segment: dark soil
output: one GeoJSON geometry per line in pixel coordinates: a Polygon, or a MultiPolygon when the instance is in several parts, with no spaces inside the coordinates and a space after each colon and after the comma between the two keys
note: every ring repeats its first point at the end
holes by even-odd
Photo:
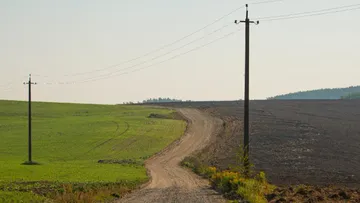
{"type": "Polygon", "coordinates": [[[272,194],[267,195],[267,199],[270,203],[283,202],[302,202],[306,203],[317,202],[331,203],[346,202],[360,202],[360,190],[349,189],[337,188],[329,187],[325,188],[310,186],[298,186],[296,187],[277,188],[272,194]]]}
{"type": "MultiPolygon", "coordinates": [[[[326,186],[331,185],[335,187],[360,188],[360,100],[287,100],[271,100],[267,101],[250,101],[250,138],[251,160],[257,171],[262,170],[266,172],[269,181],[273,184],[285,187],[302,184],[318,186],[326,186]]],[[[175,103],[164,104],[164,106],[197,108],[221,118],[225,121],[223,132],[212,146],[207,148],[200,155],[204,161],[219,168],[225,169],[236,163],[235,155],[243,138],[242,128],[243,108],[243,101],[235,102],[209,102],[175,103]]]]}

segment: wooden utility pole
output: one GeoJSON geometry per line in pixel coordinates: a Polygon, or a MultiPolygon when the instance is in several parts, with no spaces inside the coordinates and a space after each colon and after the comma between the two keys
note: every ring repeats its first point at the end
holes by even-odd
{"type": "Polygon", "coordinates": [[[244,166],[247,174],[249,171],[249,63],[250,65],[249,57],[250,55],[249,51],[250,35],[250,23],[251,23],[259,24],[259,21],[255,22],[254,21],[250,21],[248,14],[248,6],[246,3],[246,17],[245,21],[239,21],[235,20],[236,25],[237,24],[241,23],[245,23],[245,75],[245,86],[244,107],[244,141],[243,145],[244,149],[243,148],[244,153],[243,156],[244,162],[244,166]]]}
{"type": "Polygon", "coordinates": [[[28,82],[24,82],[24,84],[28,85],[28,164],[32,164],[32,133],[32,121],[31,114],[32,116],[31,109],[31,85],[36,85],[36,83],[33,83],[31,80],[31,73],[29,76],[29,80],[28,82]]]}

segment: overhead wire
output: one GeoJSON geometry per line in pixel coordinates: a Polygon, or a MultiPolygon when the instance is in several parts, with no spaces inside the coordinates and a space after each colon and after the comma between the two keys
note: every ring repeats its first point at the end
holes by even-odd
{"type": "Polygon", "coordinates": [[[255,5],[262,4],[272,3],[284,1],[285,0],[263,0],[265,1],[260,1],[252,3],[248,3],[251,5],[255,5]]]}
{"type": "Polygon", "coordinates": [[[9,88],[5,89],[0,89],[1,92],[7,92],[13,90],[13,88],[9,88]]]}
{"type": "MultiPolygon", "coordinates": [[[[0,86],[0,91],[8,91],[9,89],[13,89],[13,88],[15,84],[14,80],[16,79],[12,80],[1,85],[0,86]]],[[[26,81],[25,76],[21,77],[22,80],[23,79],[25,81],[26,81]]],[[[20,77],[18,78],[19,79],[20,79],[20,77]]]]}
{"type": "MultiPolygon", "coordinates": [[[[144,57],[148,56],[152,54],[160,51],[164,49],[180,42],[207,28],[223,19],[239,10],[243,8],[245,8],[245,6],[242,6],[235,9],[224,15],[212,22],[178,39],[170,43],[164,45],[151,51],[141,55],[125,61],[108,67],[91,71],[82,72],[73,74],[62,75],[65,76],[79,76],[89,74],[106,70],[114,68],[116,68],[121,65],[129,63],[144,57]]],[[[43,75],[35,75],[37,76],[41,76],[43,75]]],[[[42,76],[44,77],[48,77],[49,76],[42,76]]],[[[280,0],[275,0],[278,1],[280,0]]]]}
{"type": "MultiPolygon", "coordinates": [[[[45,83],[48,84],[72,84],[85,83],[97,81],[106,79],[139,71],[145,69],[158,65],[177,58],[205,47],[230,36],[236,33],[237,31],[229,33],[222,37],[216,39],[210,42],[194,48],[188,51],[175,55],[168,59],[143,67],[139,68],[126,72],[118,72],[125,70],[129,70],[138,66],[143,65],[148,62],[154,61],[154,60],[171,53],[174,51],[181,49],[212,34],[217,32],[230,25],[226,25],[216,30],[215,30],[209,34],[196,39],[180,47],[173,49],[166,53],[162,55],[157,56],[145,62],[140,63],[132,66],[120,69],[109,74],[101,75],[96,77],[90,78],[84,80],[60,83],[45,83]]],[[[360,10],[360,4],[353,4],[351,5],[334,7],[330,8],[311,11],[288,14],[269,16],[257,18],[257,20],[261,20],[262,22],[293,19],[307,17],[323,15],[349,11],[356,10],[360,10]]],[[[177,43],[203,30],[228,16],[244,7],[242,6],[221,17],[213,22],[173,42],[147,53],[142,55],[118,64],[105,68],[96,70],[73,74],[68,74],[63,76],[78,76],[101,71],[107,70],[111,68],[116,68],[121,65],[137,60],[143,57],[148,56],[156,52],[160,51],[177,43]]],[[[282,0],[270,0],[268,1],[264,1],[252,3],[253,4],[269,3],[274,2],[278,2],[282,0]]],[[[1,91],[11,91],[13,87],[8,88],[1,91]]],[[[9,84],[6,86],[11,86],[13,83],[9,84]]],[[[34,76],[42,76],[38,75],[34,74],[34,76]]]]}
{"type": "Polygon", "coordinates": [[[183,52],[165,60],[161,61],[157,63],[151,64],[147,66],[132,70],[132,71],[120,73],[119,74],[111,75],[103,77],[95,78],[90,79],[77,82],[75,81],[60,83],[57,84],[78,84],[92,82],[100,80],[108,79],[109,78],[127,74],[140,71],[141,70],[149,68],[166,62],[177,58],[179,57],[195,51],[210,45],[218,41],[226,38],[234,34],[239,31],[243,30],[245,28],[240,28],[242,29],[237,29],[237,30],[227,34],[223,36],[211,41],[207,43],[196,47],[188,51],[184,52],[183,52]]]}
{"type": "MultiPolygon", "coordinates": [[[[290,19],[322,15],[333,13],[343,12],[347,11],[360,9],[360,4],[351,4],[353,5],[348,5],[318,10],[289,14],[270,16],[258,18],[258,20],[265,21],[285,20],[290,19]]],[[[110,77],[116,73],[121,71],[130,69],[147,63],[155,60],[161,57],[169,54],[175,51],[185,47],[210,35],[217,32],[222,29],[229,25],[226,25],[216,30],[215,30],[209,34],[202,37],[196,39],[180,47],[171,50],[164,54],[154,57],[149,60],[124,68],[114,71],[114,72],[98,76],[86,79],[84,81],[90,81],[98,79],[96,78],[110,77]]],[[[160,50],[175,44],[199,32],[221,20],[244,7],[244,5],[235,9],[223,16],[195,31],[173,42],[163,46],[153,51],[147,53],[138,57],[134,58],[122,63],[122,64],[136,60],[160,50]]],[[[276,2],[283,1],[281,0],[270,0],[266,1],[262,1],[250,3],[251,4],[260,4],[276,2]]],[[[93,71],[84,72],[79,74],[72,74],[75,75],[79,75],[88,73],[92,72],[96,72],[107,69],[109,68],[103,68],[105,69],[100,69],[93,71]]],[[[121,64],[117,64],[116,67],[121,64]]],[[[77,81],[73,81],[72,84],[77,81]]],[[[52,84],[51,82],[46,84],[52,84]]],[[[39,76],[38,74],[34,76],[39,76]]],[[[62,83],[57,83],[60,84],[62,83]]]]}
{"type": "MultiPolygon", "coordinates": [[[[80,76],[90,74],[107,70],[117,68],[118,66],[126,64],[132,62],[160,51],[164,49],[180,42],[209,27],[220,21],[241,9],[245,8],[245,6],[241,6],[234,9],[228,13],[218,18],[212,22],[188,34],[170,43],[164,45],[158,48],[144,54],[114,65],[108,66],[108,67],[95,70],[76,73],[63,75],[63,77],[65,77],[80,76]]],[[[250,3],[249,4],[255,5],[272,3],[284,1],[285,0],[267,0],[263,1],[258,1],[250,3]]],[[[51,76],[47,76],[36,74],[34,74],[34,76],[43,77],[49,77],[51,76]]]]}
{"type": "Polygon", "coordinates": [[[211,41],[208,43],[204,44],[200,46],[198,46],[190,50],[176,55],[168,59],[161,61],[157,63],[146,66],[141,68],[135,69],[129,72],[126,72],[121,74],[111,75],[110,77],[102,78],[98,78],[94,80],[89,81],[89,80],[83,82],[90,82],[105,79],[112,77],[113,77],[117,76],[131,73],[140,71],[141,70],[149,68],[166,62],[177,58],[179,57],[195,51],[210,45],[218,41],[226,38],[230,36],[243,29],[238,29],[238,30],[227,34],[221,37],[211,41]]]}
{"type": "Polygon", "coordinates": [[[215,30],[208,34],[196,39],[185,44],[179,47],[173,49],[165,53],[154,57],[148,60],[132,65],[131,66],[119,69],[110,73],[105,74],[93,77],[87,79],[91,79],[95,78],[100,77],[110,76],[116,73],[131,69],[145,64],[153,61],[160,58],[170,54],[187,46],[203,39],[212,35],[229,26],[231,24],[226,24],[220,28],[215,30]]]}
{"type": "Polygon", "coordinates": [[[13,82],[9,82],[11,83],[7,83],[5,84],[0,86],[0,89],[3,89],[8,88],[8,87],[13,85],[13,82]]]}
{"type": "Polygon", "coordinates": [[[15,87],[11,86],[7,88],[0,88],[0,92],[8,92],[13,90],[14,88],[15,87]]]}
{"type": "Polygon", "coordinates": [[[272,16],[263,17],[257,18],[257,20],[264,21],[270,21],[283,20],[299,18],[306,17],[316,16],[329,14],[343,12],[347,11],[356,10],[360,9],[360,4],[353,4],[351,5],[335,7],[324,9],[317,10],[304,12],[288,14],[272,16]]]}

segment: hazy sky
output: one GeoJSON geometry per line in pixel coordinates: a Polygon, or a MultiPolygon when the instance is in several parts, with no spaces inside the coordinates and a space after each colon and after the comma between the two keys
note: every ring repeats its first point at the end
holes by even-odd
{"type": "MultiPolygon", "coordinates": [[[[112,104],[127,101],[137,101],[152,97],[169,97],[196,100],[230,100],[243,98],[244,68],[244,30],[240,31],[210,45],[160,64],[149,67],[147,66],[163,61],[217,39],[244,26],[232,24],[235,19],[243,20],[245,16],[245,8],[241,9],[225,18],[186,39],[164,49],[128,63],[121,64],[130,59],[136,58],[177,40],[193,32],[246,3],[259,1],[229,0],[225,1],[217,0],[110,0],[106,1],[94,0],[63,0],[59,1],[39,0],[0,0],[0,99],[27,100],[27,88],[22,84],[30,73],[34,74],[33,80],[39,84],[33,87],[33,99],[39,101],[77,102],[88,103],[105,103],[112,104]],[[80,81],[106,74],[120,74],[144,67],[139,71],[85,83],[80,81]],[[226,25],[228,26],[198,41],[185,46],[190,42],[209,34],[226,25]],[[179,47],[183,47],[168,54],[150,61],[153,58],[179,47]],[[74,80],[76,84],[57,84],[74,80]],[[76,74],[85,72],[91,73],[80,75],[76,74]],[[110,66],[120,64],[114,68],[110,66]],[[106,70],[93,72],[100,69],[106,70]]],[[[283,93],[326,87],[343,87],[360,84],[360,10],[280,21],[261,21],[259,26],[252,25],[251,30],[250,95],[252,99],[261,99],[283,93]]],[[[359,3],[359,0],[285,0],[275,3],[250,5],[250,16],[252,20],[263,17],[317,10],[359,3]]]]}

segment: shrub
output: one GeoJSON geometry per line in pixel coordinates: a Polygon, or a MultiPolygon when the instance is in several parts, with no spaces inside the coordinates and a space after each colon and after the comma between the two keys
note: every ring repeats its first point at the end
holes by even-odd
{"type": "MultiPolygon", "coordinates": [[[[237,191],[236,191],[238,195],[252,203],[252,202],[257,203],[266,203],[267,201],[268,200],[264,197],[268,194],[272,192],[275,188],[275,187],[269,184],[265,181],[258,180],[254,179],[246,179],[243,184],[244,185],[240,185],[240,186],[237,191]]],[[[264,173],[261,174],[265,175],[264,173]]]]}
{"type": "Polygon", "coordinates": [[[230,170],[221,171],[216,169],[216,167],[206,167],[200,162],[198,158],[194,157],[187,157],[180,163],[184,166],[192,169],[196,173],[210,180],[211,186],[216,190],[224,194],[229,199],[235,200],[238,199],[243,199],[251,203],[263,203],[267,202],[266,195],[272,193],[276,186],[270,185],[267,181],[265,172],[261,172],[256,175],[252,169],[254,165],[250,164],[249,168],[244,168],[244,161],[248,158],[243,156],[243,149],[241,145],[237,154],[237,162],[236,166],[230,167],[230,170]]]}
{"type": "Polygon", "coordinates": [[[194,157],[188,156],[190,157],[185,157],[183,161],[180,163],[181,165],[186,167],[192,169],[192,171],[198,174],[202,175],[204,168],[200,161],[195,157],[194,157]]]}
{"type": "Polygon", "coordinates": [[[218,171],[217,170],[216,167],[207,167],[205,171],[204,172],[204,176],[208,178],[209,178],[214,174],[218,171]]]}
{"type": "Polygon", "coordinates": [[[210,179],[212,186],[216,189],[225,194],[234,196],[235,193],[239,198],[245,199],[251,203],[258,203],[267,202],[265,196],[267,194],[272,192],[275,188],[275,187],[267,183],[266,178],[264,172],[260,172],[255,178],[246,178],[238,172],[228,171],[223,171],[221,172],[217,172],[212,175],[210,179]]]}

